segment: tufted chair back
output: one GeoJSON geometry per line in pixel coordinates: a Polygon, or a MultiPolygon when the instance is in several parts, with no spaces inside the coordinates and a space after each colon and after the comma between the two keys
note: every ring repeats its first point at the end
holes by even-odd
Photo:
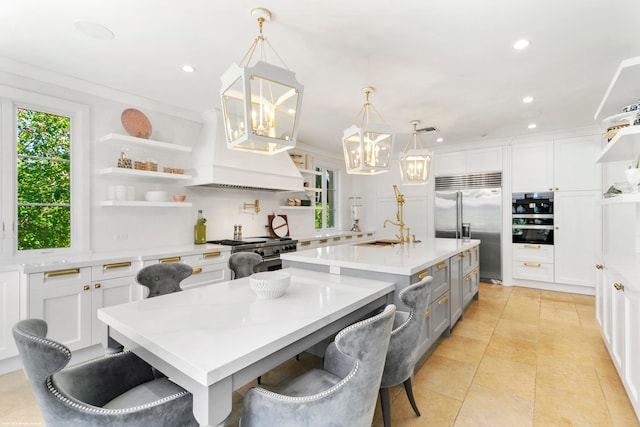
{"type": "Polygon", "coordinates": [[[231,254],[228,261],[229,267],[233,273],[232,279],[237,279],[249,276],[254,273],[256,268],[263,260],[260,255],[252,252],[236,252],[238,253],[231,254]]]}
{"type": "Polygon", "coordinates": [[[154,297],[170,293],[182,291],[180,287],[180,282],[190,276],[193,271],[192,267],[183,263],[158,263],[142,268],[138,273],[136,277],[138,283],[149,289],[148,299],[154,297]]]}

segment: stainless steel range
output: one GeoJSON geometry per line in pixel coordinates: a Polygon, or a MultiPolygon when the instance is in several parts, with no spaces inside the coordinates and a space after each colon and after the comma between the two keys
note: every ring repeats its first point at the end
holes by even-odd
{"type": "Polygon", "coordinates": [[[241,240],[228,240],[230,239],[206,241],[208,243],[231,246],[231,253],[244,252],[253,252],[262,256],[263,262],[258,266],[257,271],[268,271],[282,269],[282,264],[280,258],[281,253],[296,252],[297,241],[288,237],[254,237],[241,240]]]}

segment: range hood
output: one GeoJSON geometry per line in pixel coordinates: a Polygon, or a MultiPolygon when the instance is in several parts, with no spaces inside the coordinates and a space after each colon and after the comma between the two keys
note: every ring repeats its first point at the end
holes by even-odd
{"type": "Polygon", "coordinates": [[[268,155],[229,149],[227,148],[223,125],[222,112],[217,109],[203,113],[203,125],[199,140],[193,150],[194,168],[191,172],[193,177],[188,186],[201,186],[268,191],[304,191],[303,178],[287,152],[283,152],[273,155],[268,155]]]}

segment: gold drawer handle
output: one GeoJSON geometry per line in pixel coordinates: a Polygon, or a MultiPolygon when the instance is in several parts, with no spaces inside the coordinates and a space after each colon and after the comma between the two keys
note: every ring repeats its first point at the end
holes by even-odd
{"type": "Polygon", "coordinates": [[[476,269],[474,270],[473,270],[472,274],[475,275],[479,274],[478,273],[478,270],[476,269]]]}
{"type": "Polygon", "coordinates": [[[541,247],[540,245],[536,245],[528,244],[523,247],[527,248],[536,249],[540,249],[541,247]]]}
{"type": "Polygon", "coordinates": [[[203,254],[203,258],[216,257],[222,256],[220,251],[215,251],[217,252],[211,252],[205,253],[203,254]]]}
{"type": "Polygon", "coordinates": [[[90,286],[88,285],[84,285],[83,288],[84,291],[86,291],[90,290],[90,286]]]}
{"type": "Polygon", "coordinates": [[[323,239],[319,240],[319,243],[327,243],[328,241],[328,239],[323,239]]]}
{"type": "Polygon", "coordinates": [[[96,283],[95,285],[94,283],[94,288],[99,289],[101,288],[101,284],[100,283],[96,283]]]}
{"type": "Polygon", "coordinates": [[[301,247],[302,246],[306,246],[311,244],[311,242],[309,241],[303,241],[305,242],[300,242],[301,247]]]}
{"type": "Polygon", "coordinates": [[[467,256],[470,255],[470,250],[466,250],[465,252],[464,250],[464,254],[467,256]]]}
{"type": "Polygon", "coordinates": [[[596,269],[601,270],[605,267],[601,264],[596,264],[595,267],[596,269]]]}
{"type": "Polygon", "coordinates": [[[346,239],[352,239],[353,236],[349,235],[350,236],[345,236],[346,239]]]}
{"type": "Polygon", "coordinates": [[[431,317],[430,316],[430,311],[427,309],[425,312],[425,318],[431,317]]]}
{"type": "Polygon", "coordinates": [[[202,272],[202,268],[200,267],[196,267],[192,269],[192,274],[197,274],[202,272]]]}
{"type": "Polygon", "coordinates": [[[446,267],[446,263],[444,262],[442,262],[437,264],[437,269],[440,270],[445,268],[446,267]]]}
{"type": "Polygon", "coordinates": [[[466,275],[464,278],[465,281],[470,281],[471,279],[471,275],[466,275]]]}
{"type": "Polygon", "coordinates": [[[357,236],[358,238],[362,238],[363,236],[363,234],[358,234],[357,236]]]}
{"type": "Polygon", "coordinates": [[[445,304],[448,300],[448,298],[446,295],[442,297],[438,302],[439,305],[445,304]]]}
{"type": "Polygon", "coordinates": [[[369,237],[374,235],[372,234],[374,233],[367,233],[367,237],[368,235],[369,237]]]}
{"type": "Polygon", "coordinates": [[[333,241],[337,241],[341,240],[341,237],[335,237],[334,236],[333,241]]]}
{"type": "Polygon", "coordinates": [[[616,290],[620,290],[624,291],[624,285],[620,283],[614,283],[613,285],[616,290]]]}
{"type": "Polygon", "coordinates": [[[525,261],[524,266],[529,267],[534,267],[538,268],[542,266],[541,265],[540,263],[530,263],[526,262],[525,261]]]}
{"type": "Polygon", "coordinates": [[[462,252],[458,255],[462,258],[466,257],[465,256],[465,253],[463,252],[462,252]]]}
{"type": "Polygon", "coordinates": [[[45,278],[61,276],[68,275],[77,274],[81,273],[79,268],[75,268],[73,269],[69,269],[61,270],[46,272],[44,275],[45,278]]]}
{"type": "Polygon", "coordinates": [[[427,270],[420,272],[418,275],[418,279],[422,280],[423,279],[429,275],[429,274],[428,270],[427,270]]]}
{"type": "Polygon", "coordinates": [[[172,257],[160,259],[159,262],[162,263],[178,262],[181,261],[181,257],[177,256],[179,257],[172,257]]]}
{"type": "Polygon", "coordinates": [[[132,263],[130,262],[122,262],[118,263],[115,263],[103,265],[103,269],[106,270],[118,268],[127,267],[131,267],[132,263]]]}

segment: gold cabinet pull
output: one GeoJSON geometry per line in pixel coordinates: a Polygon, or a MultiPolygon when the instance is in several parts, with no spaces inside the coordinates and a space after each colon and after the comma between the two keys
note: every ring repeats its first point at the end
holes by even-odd
{"type": "Polygon", "coordinates": [[[319,243],[327,243],[328,241],[328,239],[321,239],[320,238],[319,243]]]}
{"type": "Polygon", "coordinates": [[[301,247],[302,246],[305,246],[310,245],[311,242],[309,241],[303,241],[305,242],[300,242],[301,247]]]}
{"type": "Polygon", "coordinates": [[[472,273],[472,275],[477,275],[478,274],[478,270],[476,269],[474,269],[472,273]]]}
{"type": "Polygon", "coordinates": [[[428,270],[421,271],[423,272],[418,273],[418,279],[422,280],[423,279],[429,275],[429,274],[428,270]]]}
{"type": "Polygon", "coordinates": [[[81,273],[79,268],[75,268],[73,269],[68,269],[53,271],[45,272],[44,275],[45,278],[61,276],[68,275],[77,274],[81,273]]]}
{"type": "Polygon", "coordinates": [[[96,283],[95,285],[94,283],[94,288],[99,289],[101,288],[101,284],[100,283],[96,283]]]}
{"type": "Polygon", "coordinates": [[[87,291],[90,290],[90,286],[88,285],[84,285],[83,287],[83,291],[87,291]]]}
{"type": "Polygon", "coordinates": [[[344,237],[347,239],[352,239],[353,236],[349,235],[344,237]]]}
{"type": "Polygon", "coordinates": [[[465,281],[470,281],[471,279],[471,275],[466,275],[464,278],[465,281]]]}
{"type": "Polygon", "coordinates": [[[464,253],[466,256],[470,255],[470,250],[465,250],[464,253]]]}
{"type": "Polygon", "coordinates": [[[337,241],[341,240],[341,237],[333,237],[333,241],[337,241]]]}
{"type": "Polygon", "coordinates": [[[430,316],[430,311],[427,309],[425,312],[425,318],[431,317],[430,316]]]}
{"type": "Polygon", "coordinates": [[[446,295],[442,297],[438,302],[439,305],[445,304],[448,300],[448,298],[446,295]]]}
{"type": "Polygon", "coordinates": [[[465,256],[465,253],[463,252],[462,252],[458,255],[462,258],[466,257],[465,256]]]}
{"type": "Polygon", "coordinates": [[[540,249],[541,247],[540,245],[527,244],[523,247],[527,248],[534,249],[540,249]]]}
{"type": "Polygon", "coordinates": [[[202,272],[202,268],[200,267],[194,267],[196,268],[192,268],[192,274],[197,274],[202,272]]]}
{"type": "Polygon", "coordinates": [[[541,265],[540,263],[534,263],[526,262],[525,261],[524,266],[529,267],[534,267],[538,268],[542,266],[541,265]]]}
{"type": "Polygon", "coordinates": [[[368,235],[369,237],[374,235],[372,234],[374,233],[367,233],[367,237],[368,235]]]}
{"type": "Polygon", "coordinates": [[[621,291],[619,290],[624,291],[624,285],[620,283],[615,282],[617,283],[614,283],[613,285],[615,289],[621,291]]]}
{"type": "Polygon", "coordinates": [[[358,234],[357,236],[358,238],[362,238],[363,236],[363,234],[358,234]]]}
{"type": "Polygon", "coordinates": [[[177,256],[178,257],[172,257],[160,259],[159,262],[162,263],[178,262],[181,261],[181,257],[177,256]]]}
{"type": "Polygon", "coordinates": [[[211,252],[203,253],[203,258],[216,257],[222,256],[220,251],[215,251],[217,252],[211,252]]]}
{"type": "Polygon", "coordinates": [[[437,269],[440,270],[445,268],[446,266],[446,262],[442,262],[437,264],[437,269]]]}
{"type": "Polygon", "coordinates": [[[596,264],[595,267],[596,269],[601,270],[605,267],[601,264],[596,264]]]}
{"type": "Polygon", "coordinates": [[[119,263],[115,263],[107,264],[103,265],[103,270],[107,270],[112,269],[125,267],[129,267],[133,264],[130,262],[121,262],[119,263]]]}

